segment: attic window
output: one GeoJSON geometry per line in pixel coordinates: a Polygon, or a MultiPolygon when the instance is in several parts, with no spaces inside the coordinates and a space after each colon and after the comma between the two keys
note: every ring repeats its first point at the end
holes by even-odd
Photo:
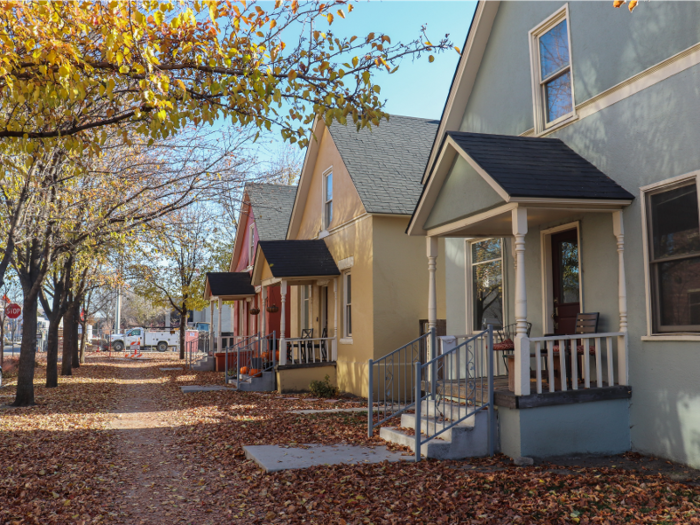
{"type": "Polygon", "coordinates": [[[249,228],[248,250],[248,266],[252,266],[254,262],[255,252],[255,243],[254,226],[252,223],[249,228]]]}
{"type": "Polygon", "coordinates": [[[324,205],[323,212],[323,229],[326,230],[329,228],[332,221],[333,211],[333,173],[330,171],[324,175],[323,182],[323,201],[324,205]]]}
{"type": "Polygon", "coordinates": [[[566,5],[530,32],[532,77],[533,81],[533,94],[535,114],[535,131],[539,134],[545,132],[575,116],[570,46],[568,7],[566,5]]]}

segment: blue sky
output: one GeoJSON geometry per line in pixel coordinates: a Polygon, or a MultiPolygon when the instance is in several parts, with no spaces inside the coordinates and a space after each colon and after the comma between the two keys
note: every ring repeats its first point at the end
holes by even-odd
{"type": "MultiPolygon", "coordinates": [[[[373,31],[389,34],[393,42],[408,42],[419,36],[422,25],[427,24],[427,35],[435,42],[448,33],[454,45],[462,49],[477,2],[465,1],[381,1],[373,0],[354,3],[355,8],[344,21],[337,16],[332,28],[339,35],[352,34],[361,36],[373,31]]],[[[378,74],[375,78],[387,100],[386,112],[395,114],[427,118],[440,118],[459,56],[457,52],[453,50],[437,55],[434,63],[429,63],[426,56],[414,61],[410,58],[403,61],[398,71],[392,75],[378,74]]]]}

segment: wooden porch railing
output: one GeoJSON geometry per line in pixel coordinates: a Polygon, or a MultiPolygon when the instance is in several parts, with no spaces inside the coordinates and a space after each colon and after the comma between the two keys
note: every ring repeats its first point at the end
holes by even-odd
{"type": "MultiPolygon", "coordinates": [[[[546,378],[549,392],[573,390],[592,388],[592,382],[595,388],[628,384],[628,359],[626,333],[622,332],[564,335],[529,338],[527,342],[530,348],[531,366],[535,369],[536,392],[539,394],[543,393],[543,368],[546,372],[546,378]],[[555,365],[559,368],[555,376],[555,365]],[[582,379],[582,385],[578,384],[582,379]]],[[[530,383],[530,377],[524,378],[522,383],[530,383]]]]}
{"type": "Polygon", "coordinates": [[[336,337],[324,337],[320,338],[289,338],[284,340],[284,344],[287,349],[280,348],[280,365],[297,364],[306,364],[328,362],[333,362],[337,361],[337,341],[336,337]]]}

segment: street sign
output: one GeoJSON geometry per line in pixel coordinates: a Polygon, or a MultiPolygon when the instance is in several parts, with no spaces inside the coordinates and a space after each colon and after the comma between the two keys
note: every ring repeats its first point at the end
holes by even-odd
{"type": "Polygon", "coordinates": [[[19,317],[21,314],[21,308],[19,305],[12,303],[13,304],[9,304],[6,308],[6,311],[7,317],[11,319],[15,319],[19,317]]]}

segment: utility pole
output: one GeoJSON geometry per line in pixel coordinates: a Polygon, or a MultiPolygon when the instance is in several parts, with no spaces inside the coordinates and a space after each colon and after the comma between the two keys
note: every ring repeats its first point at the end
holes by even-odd
{"type": "Polygon", "coordinates": [[[115,326],[114,333],[116,334],[120,333],[121,315],[121,287],[118,287],[117,292],[116,304],[115,317],[115,326]]]}

